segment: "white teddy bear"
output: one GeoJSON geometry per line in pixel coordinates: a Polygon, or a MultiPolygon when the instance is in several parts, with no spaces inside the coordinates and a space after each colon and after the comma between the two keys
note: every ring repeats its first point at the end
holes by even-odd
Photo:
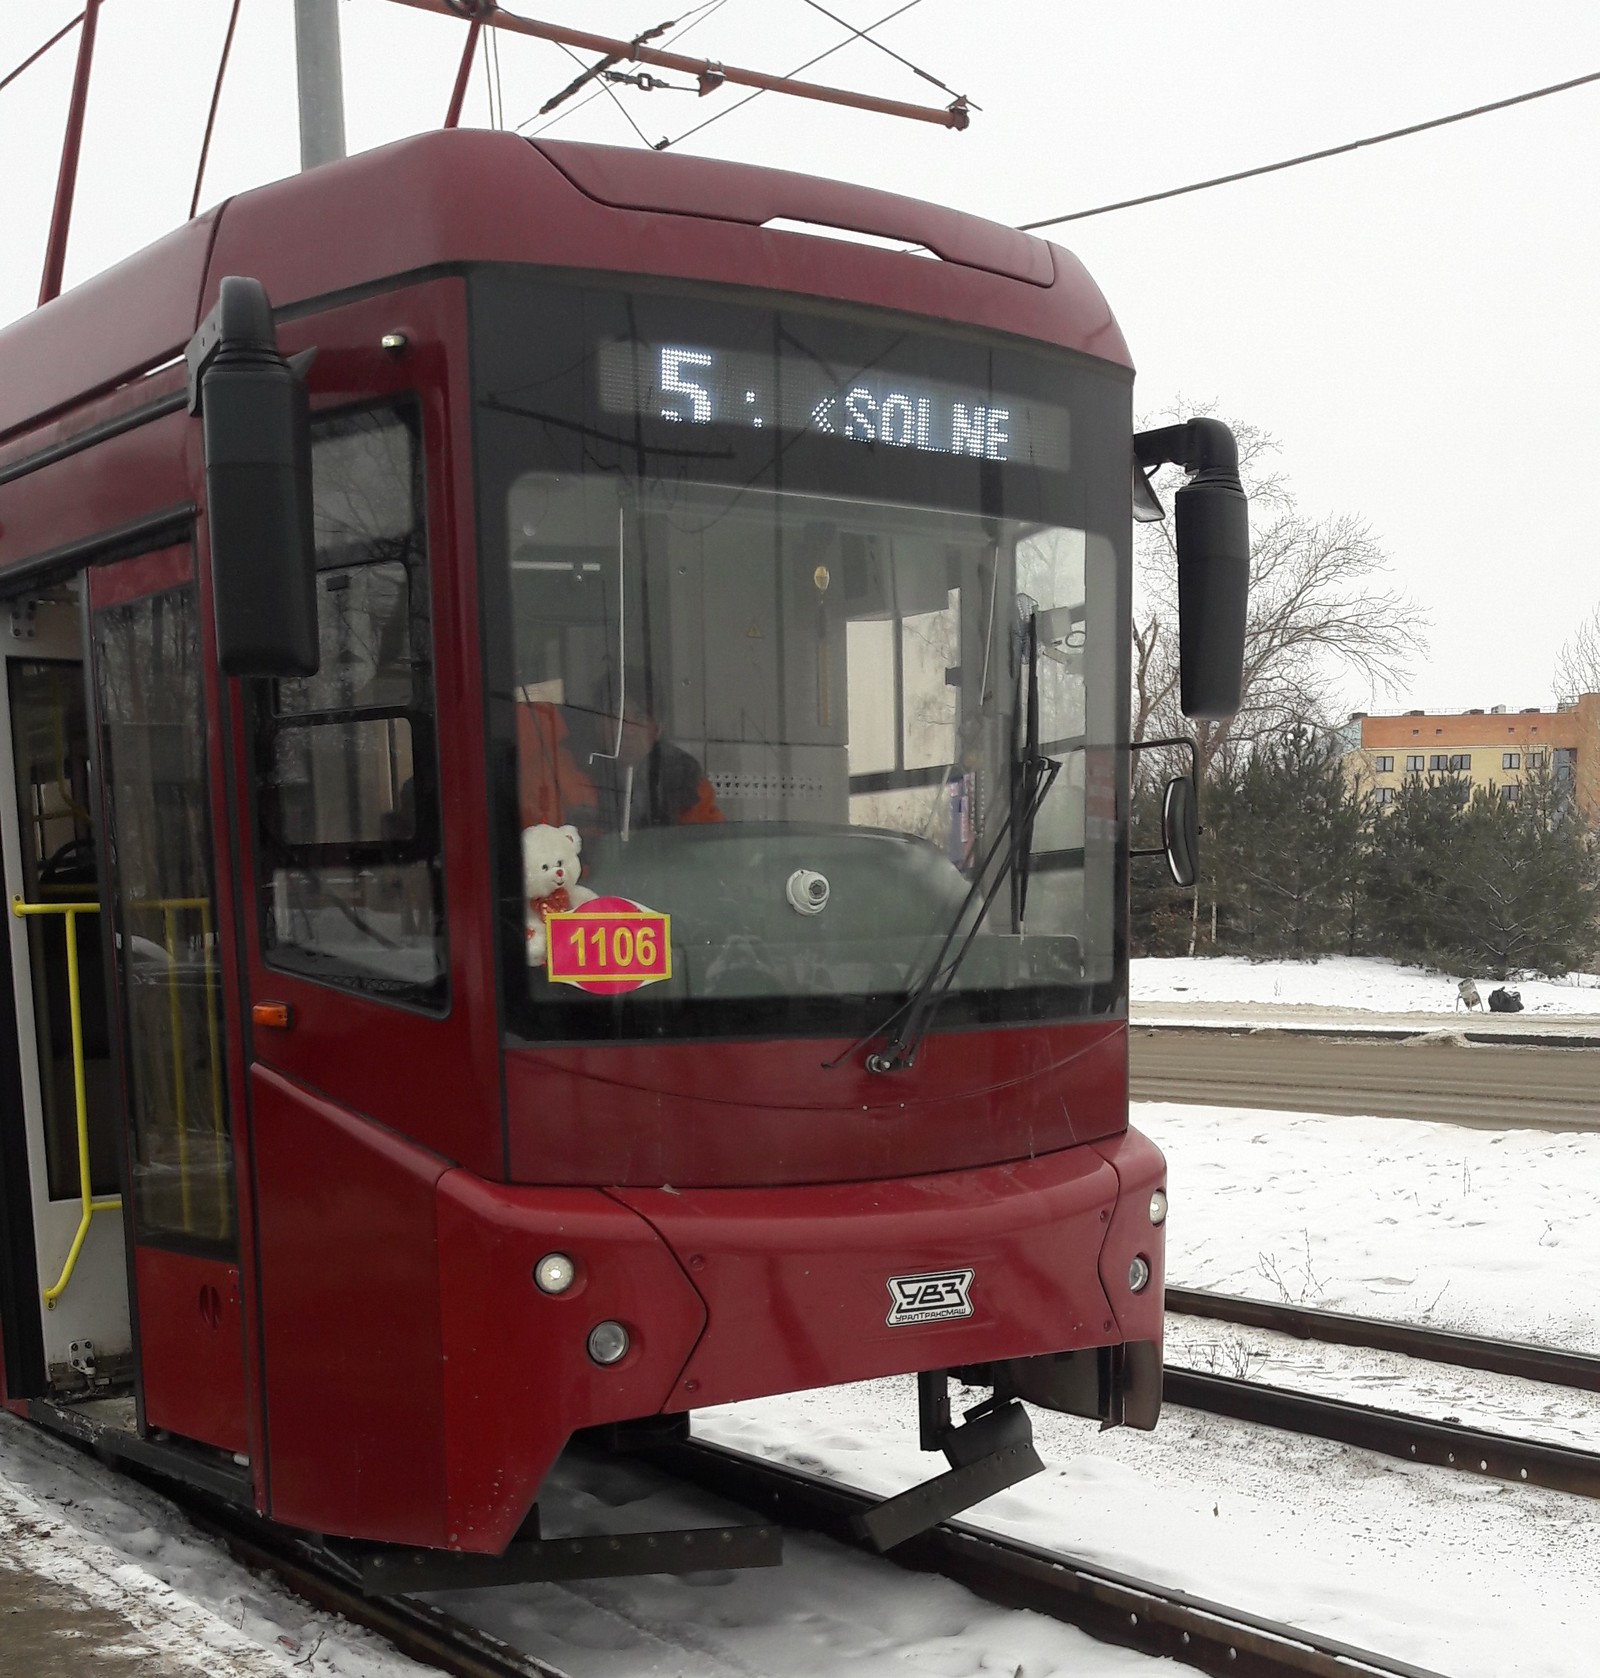
{"type": "Polygon", "coordinates": [[[551,913],[568,911],[595,899],[597,893],[579,884],[581,837],[576,827],[539,824],[522,830],[523,869],[526,900],[526,921],[527,961],[531,967],[546,963],[548,944],[546,920],[551,913]]]}

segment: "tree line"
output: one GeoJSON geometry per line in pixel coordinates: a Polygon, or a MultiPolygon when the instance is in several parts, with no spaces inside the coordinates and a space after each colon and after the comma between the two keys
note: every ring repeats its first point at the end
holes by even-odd
{"type": "MultiPolygon", "coordinates": [[[[1299,723],[1255,742],[1251,753],[1214,758],[1201,786],[1201,873],[1193,892],[1172,888],[1159,864],[1135,864],[1131,893],[1133,954],[1229,954],[1307,959],[1330,953],[1382,955],[1470,976],[1506,977],[1523,972],[1555,974],[1589,967],[1600,953],[1600,838],[1590,832],[1549,767],[1525,770],[1515,799],[1493,785],[1473,788],[1465,776],[1411,776],[1381,809],[1346,771],[1344,742],[1325,729],[1299,723]]],[[[1150,842],[1159,823],[1160,776],[1146,774],[1135,780],[1135,843],[1150,842]]]]}

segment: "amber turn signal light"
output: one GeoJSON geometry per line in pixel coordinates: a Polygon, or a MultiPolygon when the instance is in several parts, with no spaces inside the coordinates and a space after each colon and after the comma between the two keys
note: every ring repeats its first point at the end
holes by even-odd
{"type": "Polygon", "coordinates": [[[259,1027],[268,1027],[278,1029],[288,1029],[293,1021],[290,1004],[278,1002],[259,1002],[252,1005],[251,1015],[253,1024],[259,1027]]]}

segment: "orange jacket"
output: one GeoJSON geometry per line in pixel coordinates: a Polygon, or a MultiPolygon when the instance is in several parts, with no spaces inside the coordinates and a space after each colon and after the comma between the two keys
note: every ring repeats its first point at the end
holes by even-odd
{"type": "MultiPolygon", "coordinates": [[[[524,828],[539,824],[575,826],[587,838],[607,831],[606,804],[616,803],[621,795],[613,791],[610,799],[589,768],[588,753],[576,739],[564,708],[545,702],[519,704],[517,711],[520,825],[524,828]]],[[[636,769],[634,825],[683,825],[724,821],[715,796],[698,763],[687,753],[657,739],[636,769]],[[636,808],[640,793],[647,801],[642,819],[636,808]]]]}

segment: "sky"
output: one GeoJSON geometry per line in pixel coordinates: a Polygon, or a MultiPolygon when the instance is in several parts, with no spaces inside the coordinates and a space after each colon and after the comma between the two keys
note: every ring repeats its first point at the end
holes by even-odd
{"type": "MultiPolygon", "coordinates": [[[[1266,428],[1305,513],[1355,513],[1369,522],[1428,636],[1428,651],[1385,692],[1334,685],[1341,702],[1365,709],[1551,705],[1551,668],[1562,642],[1600,600],[1600,540],[1570,527],[1600,449],[1600,311],[1594,304],[1600,259],[1600,83],[1524,106],[1277,175],[1071,224],[1046,234],[1082,256],[1118,314],[1139,371],[1136,411],[1154,416],[1184,401],[1266,428]]],[[[1203,8],[1160,0],[919,0],[876,37],[979,106],[966,133],[767,95],[682,142],[681,151],[803,170],[935,200],[1012,225],[1250,167],[1600,70],[1600,9],[1589,0],[1347,0],[1335,8],[1278,0],[1217,0],[1203,8]]],[[[66,283],[83,279],[185,219],[229,0],[104,0],[66,283]]],[[[465,26],[383,0],[340,0],[349,149],[363,150],[441,122],[465,26]]],[[[72,36],[0,96],[0,322],[25,314],[36,299],[75,48],[72,36]]],[[[699,7],[671,0],[513,0],[509,10],[623,36],[676,17],[683,52],[782,73],[848,37],[806,0],[726,0],[699,7]]],[[[298,167],[291,0],[244,0],[201,206],[298,167]]],[[[742,95],[622,89],[566,111],[553,135],[629,146],[680,134],[742,95]]],[[[558,46],[504,35],[498,55],[505,125],[521,126],[577,69],[558,46]]],[[[900,100],[944,104],[950,96],[858,40],[806,74],[900,100]]],[[[36,0],[0,7],[0,76],[76,13],[80,0],[36,0]]],[[[850,26],[873,25],[895,0],[824,0],[850,26]]],[[[489,125],[487,81],[480,64],[463,121],[489,125]]]]}

